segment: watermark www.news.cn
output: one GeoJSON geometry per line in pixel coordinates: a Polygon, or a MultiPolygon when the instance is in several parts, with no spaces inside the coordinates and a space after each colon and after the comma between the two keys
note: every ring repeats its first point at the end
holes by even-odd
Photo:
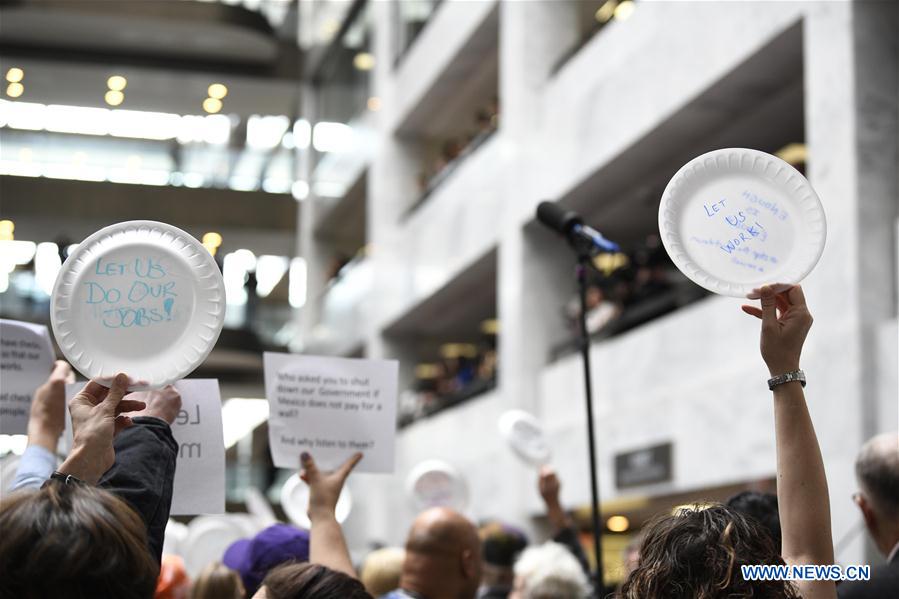
{"type": "Polygon", "coordinates": [[[744,581],[768,581],[779,580],[802,581],[866,581],[870,579],[870,565],[850,565],[843,567],[836,565],[743,565],[741,568],[744,581]]]}

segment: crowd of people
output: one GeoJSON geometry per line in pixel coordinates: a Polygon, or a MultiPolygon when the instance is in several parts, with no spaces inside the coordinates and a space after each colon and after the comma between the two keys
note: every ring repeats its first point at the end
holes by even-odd
{"type": "MultiPolygon", "coordinates": [[[[637,326],[701,297],[697,294],[698,288],[693,285],[679,285],[687,280],[673,265],[657,234],[650,234],[638,247],[626,253],[602,254],[597,258],[601,263],[595,265],[596,269],[588,273],[589,278],[586,296],[586,323],[588,332],[591,336],[602,337],[612,335],[637,326]]],[[[579,330],[580,298],[576,295],[568,302],[564,314],[570,330],[576,335],[579,330]]]]}
{"type": "Polygon", "coordinates": [[[860,491],[854,496],[875,545],[888,561],[872,571],[870,581],[837,584],[832,580],[755,580],[744,575],[742,565],[806,566],[835,564],[828,487],[821,454],[803,390],[799,356],[812,322],[801,287],[776,294],[769,288],[761,289],[761,306],[743,306],[745,312],[761,320],[761,355],[771,374],[777,466],[777,497],[741,493],[726,503],[705,504],[660,514],[645,526],[629,554],[630,570],[619,589],[596,589],[572,520],[559,501],[560,481],[550,469],[541,470],[538,485],[554,535],[550,541],[532,544],[520,529],[503,522],[474,523],[446,506],[427,509],[412,522],[404,548],[386,548],[370,554],[357,572],[334,511],[344,483],[364,454],[353,454],[334,472],[322,472],[309,452],[298,455],[299,475],[309,488],[309,531],[278,523],[227,548],[219,562],[210,564],[191,582],[176,561],[161,556],[170,507],[177,448],[170,429],[182,399],[173,388],[128,394],[129,377],[120,373],[108,388],[91,380],[68,404],[73,432],[72,450],[57,468],[54,455],[64,426],[65,404],[58,399],[71,372],[67,364],[59,362],[47,382],[35,393],[28,430],[28,445],[15,480],[15,490],[0,499],[0,598],[146,598],[157,597],[304,599],[473,599],[477,598],[574,599],[609,594],[624,599],[720,599],[738,597],[866,598],[899,596],[899,437],[894,433],[873,438],[860,451],[855,467],[860,491]]]}
{"type": "Polygon", "coordinates": [[[404,393],[400,398],[399,413],[399,426],[404,426],[470,399],[495,387],[497,378],[498,360],[495,335],[488,335],[481,345],[457,344],[448,344],[448,347],[464,347],[464,351],[455,351],[445,355],[436,363],[424,365],[425,372],[418,374],[414,388],[404,393]]]}
{"type": "Polygon", "coordinates": [[[470,130],[464,136],[445,139],[441,144],[439,152],[424,168],[418,178],[420,201],[427,197],[465,157],[469,155],[497,130],[499,123],[499,102],[497,97],[493,97],[484,107],[476,112],[470,130]]]}

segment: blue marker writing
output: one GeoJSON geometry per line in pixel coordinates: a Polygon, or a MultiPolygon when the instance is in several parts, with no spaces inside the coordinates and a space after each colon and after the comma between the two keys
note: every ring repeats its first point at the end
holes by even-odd
{"type": "Polygon", "coordinates": [[[171,315],[174,299],[170,298],[164,299],[163,306],[165,311],[168,317],[167,320],[171,320],[171,315]]]}

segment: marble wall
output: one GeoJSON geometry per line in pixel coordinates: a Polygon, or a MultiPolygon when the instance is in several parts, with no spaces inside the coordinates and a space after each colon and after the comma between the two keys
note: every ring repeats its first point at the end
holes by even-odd
{"type": "MultiPolygon", "coordinates": [[[[816,320],[804,357],[810,405],[828,471],[835,540],[851,534],[861,521],[849,498],[856,488],[852,473],[854,454],[868,435],[896,426],[896,196],[895,171],[897,106],[895,95],[895,22],[866,12],[865,3],[801,2],[678,3],[640,2],[630,20],[612,23],[555,72],[553,67],[573,41],[573,12],[562,2],[457,2],[446,1],[398,69],[379,57],[374,90],[385,102],[377,118],[380,144],[369,169],[368,210],[375,284],[366,336],[369,357],[395,355],[379,329],[433,294],[487,250],[498,249],[497,310],[502,324],[499,390],[404,429],[399,435],[395,476],[355,476],[351,487],[361,500],[346,527],[353,547],[361,551],[369,540],[400,543],[413,514],[401,488],[405,475],[420,459],[443,458],[461,468],[470,480],[472,516],[499,515],[527,526],[540,509],[532,470],[517,462],[499,440],[495,420],[506,409],[519,406],[543,418],[555,448],[554,462],[565,481],[563,499],[570,504],[589,502],[581,365],[576,355],[550,363],[550,349],[558,340],[556,315],[573,290],[567,252],[553,236],[528,224],[539,200],[564,198],[598,170],[637,169],[639,164],[620,165],[616,159],[687,106],[697,120],[719,118],[722,107],[697,106],[694,99],[790,28],[801,27],[804,126],[809,154],[808,176],[822,198],[828,217],[828,246],[818,267],[804,284],[816,320]],[[502,108],[501,130],[410,217],[404,217],[421,157],[396,130],[419,101],[440,102],[426,92],[469,36],[495,10],[499,10],[499,89],[502,108]],[[878,79],[892,65],[894,79],[878,79]]],[[[775,467],[771,400],[765,384],[767,373],[757,351],[758,323],[739,312],[739,301],[715,296],[593,347],[599,468],[603,501],[629,496],[612,485],[613,454],[668,440],[674,444],[674,480],[639,490],[643,495],[675,492],[773,476],[775,467]]],[[[393,24],[387,3],[375,3],[377,56],[388,58],[393,24]]],[[[859,537],[844,546],[837,558],[845,564],[871,559],[859,537]]]]}

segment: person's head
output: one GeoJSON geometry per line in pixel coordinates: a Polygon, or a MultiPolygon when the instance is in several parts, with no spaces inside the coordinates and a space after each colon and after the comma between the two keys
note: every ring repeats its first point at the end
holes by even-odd
{"type": "Polygon", "coordinates": [[[497,521],[493,521],[481,526],[478,532],[482,545],[482,561],[483,565],[482,584],[490,586],[503,585],[511,586],[513,581],[513,566],[517,557],[526,547],[528,543],[526,535],[520,530],[497,521]]]}
{"type": "Polygon", "coordinates": [[[305,563],[288,563],[274,568],[264,579],[260,588],[252,599],[373,599],[361,582],[345,574],[317,564],[305,563]]]}
{"type": "Polygon", "coordinates": [[[194,581],[190,599],[242,599],[245,595],[244,587],[238,573],[219,562],[213,562],[205,567],[194,581]]]}
{"type": "Polygon", "coordinates": [[[0,580],[0,595],[21,598],[62,596],[73,598],[116,597],[124,599],[149,599],[153,596],[160,567],[148,550],[145,523],[123,500],[110,493],[89,485],[64,483],[53,480],[39,491],[20,491],[4,496],[0,504],[0,559],[4,572],[0,580]]]}
{"type": "Polygon", "coordinates": [[[528,548],[523,552],[514,565],[515,580],[510,599],[581,599],[587,597],[590,589],[587,577],[577,559],[562,544],[547,542],[542,545],[528,548]]]}
{"type": "Polygon", "coordinates": [[[405,550],[398,547],[383,547],[368,554],[363,563],[360,574],[360,579],[368,592],[374,597],[378,597],[398,588],[403,564],[405,557],[405,550]]]}
{"type": "Polygon", "coordinates": [[[758,599],[797,599],[801,597],[789,581],[745,581],[741,572],[741,565],[780,565],[784,563],[770,536],[761,524],[724,505],[714,504],[705,508],[680,508],[673,514],[658,518],[646,526],[638,565],[623,584],[620,595],[621,599],[716,599],[720,597],[752,597],[758,599]]]}
{"type": "Polygon", "coordinates": [[[474,597],[481,580],[481,549],[477,531],[473,524],[463,516],[448,508],[436,507],[425,511],[418,516],[411,527],[406,544],[406,553],[401,580],[401,588],[429,596],[468,599],[474,597]]]}
{"type": "Polygon", "coordinates": [[[605,299],[602,288],[597,285],[591,285],[587,288],[586,295],[586,304],[588,310],[598,307],[605,299]]]}
{"type": "Polygon", "coordinates": [[[878,548],[884,555],[888,555],[899,540],[899,433],[887,433],[872,438],[863,446],[856,460],[855,469],[860,491],[853,497],[861,511],[870,534],[878,548]]]}
{"type": "Polygon", "coordinates": [[[224,565],[238,573],[248,595],[255,593],[267,573],[274,567],[286,562],[305,561],[309,560],[309,532],[286,524],[279,523],[268,527],[252,538],[238,540],[228,547],[222,560],[224,565]]]}
{"type": "Polygon", "coordinates": [[[726,505],[746,516],[753,518],[765,527],[774,542],[775,548],[780,549],[782,544],[782,539],[778,507],[777,496],[772,493],[764,493],[756,491],[743,491],[733,496],[727,500],[726,505]]]}

